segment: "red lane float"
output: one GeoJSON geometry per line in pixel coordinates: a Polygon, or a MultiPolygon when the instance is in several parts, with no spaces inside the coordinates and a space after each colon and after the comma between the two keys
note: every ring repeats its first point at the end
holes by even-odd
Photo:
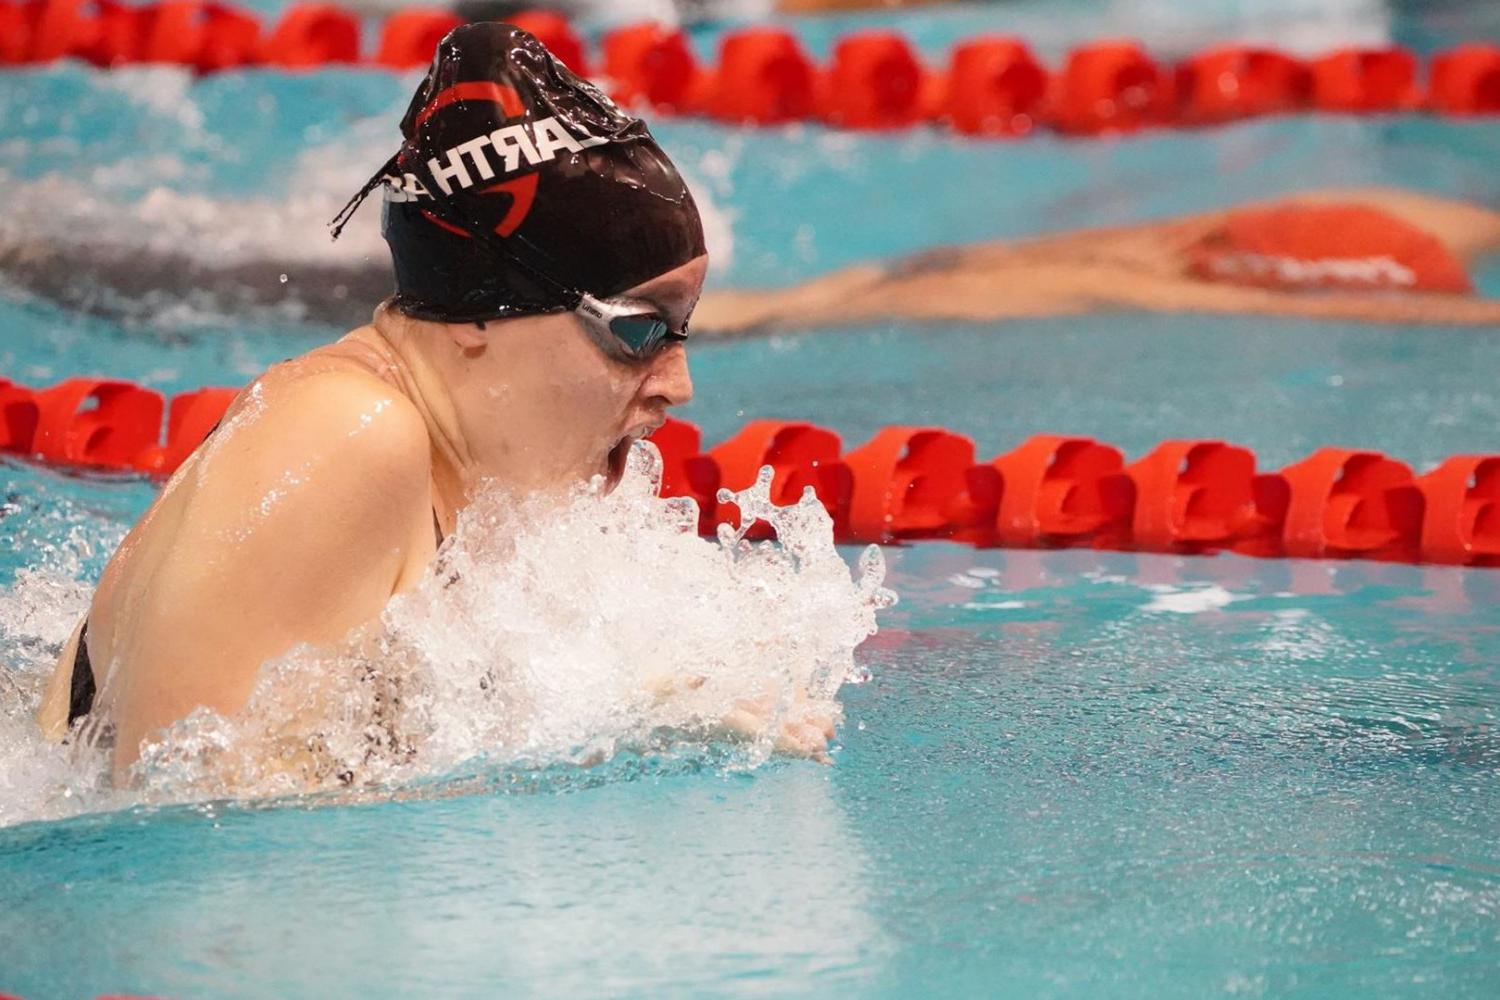
{"type": "Polygon", "coordinates": [[[1311,75],[1307,66],[1299,60],[1270,49],[1227,46],[1203,52],[1184,61],[1176,68],[1175,87],[1177,101],[1176,120],[1182,124],[1211,124],[1247,117],[1301,110],[1309,104],[1312,88],[1311,75]]]}
{"type": "MultiPolygon", "coordinates": [[[[944,68],[926,67],[903,35],[887,30],[861,30],[835,40],[827,67],[816,65],[793,34],[780,27],[739,27],[720,36],[718,66],[700,67],[681,31],[651,22],[627,25],[602,34],[600,64],[565,17],[554,12],[523,10],[509,19],[536,36],[576,73],[602,72],[601,82],[618,101],[664,113],[705,113],[726,122],[761,125],[817,120],[842,128],[890,130],[941,121],[964,135],[1022,136],[1040,125],[1078,136],[1126,133],[1149,127],[1205,125],[1253,116],[1311,110],[1352,114],[1418,110],[1457,115],[1500,114],[1500,46],[1484,43],[1461,45],[1432,57],[1429,85],[1421,86],[1417,57],[1405,48],[1340,49],[1306,61],[1269,48],[1226,44],[1191,55],[1175,65],[1156,61],[1134,40],[1103,40],[1070,51],[1060,69],[1050,73],[1019,39],[985,36],[957,43],[944,68]]],[[[360,63],[402,71],[428,64],[437,40],[461,20],[446,9],[410,8],[393,12],[383,21],[374,52],[362,53],[359,16],[334,4],[300,3],[285,8],[274,25],[263,26],[257,14],[221,3],[179,0],[128,6],[119,0],[0,0],[0,65],[44,63],[72,56],[105,68],[143,62],[180,64],[201,72],[255,66],[297,69],[360,63]]]]}
{"type": "Polygon", "coordinates": [[[463,23],[463,19],[447,11],[429,10],[408,10],[395,12],[383,22],[375,60],[380,66],[396,70],[404,70],[426,66],[432,61],[437,45],[446,34],[463,23]]]}
{"type": "Polygon", "coordinates": [[[140,469],[156,475],[169,473],[179,467],[208,436],[217,425],[239,390],[229,388],[205,388],[174,397],[170,403],[165,444],[144,449],[133,462],[140,469]]]}
{"type": "Polygon", "coordinates": [[[1500,566],[1500,456],[1453,456],[1416,482],[1427,502],[1422,527],[1421,550],[1424,560],[1443,563],[1500,566]]]}
{"type": "Polygon", "coordinates": [[[351,64],[359,61],[360,25],[355,15],[329,4],[294,4],[286,9],[275,29],[263,42],[261,62],[286,69],[309,69],[331,64],[351,64]]]}
{"type": "Polygon", "coordinates": [[[56,464],[129,467],[158,441],[164,404],[161,394],[122,381],[75,378],[34,394],[37,418],[29,450],[43,461],[56,464]]]}
{"type": "Polygon", "coordinates": [[[39,411],[33,391],[0,378],[0,451],[30,455],[39,418],[39,411]]]}
{"type": "Polygon", "coordinates": [[[1287,492],[1285,480],[1276,475],[1256,475],[1254,454],[1247,449],[1215,440],[1177,440],[1164,442],[1125,470],[1136,488],[1131,535],[1135,544],[1151,551],[1193,553],[1210,552],[1230,548],[1252,555],[1275,553],[1286,514],[1287,492]]]}
{"type": "Polygon", "coordinates": [[[1456,47],[1436,56],[1431,67],[1430,106],[1439,112],[1463,115],[1500,113],[1500,44],[1469,44],[1456,47]]]}
{"type": "MultiPolygon", "coordinates": [[[[699,532],[710,535],[720,521],[739,518],[737,505],[717,501],[718,489],[750,487],[763,465],[772,468],[772,501],[794,504],[809,486],[829,513],[838,541],[888,543],[939,539],[975,545],[1032,548],[1084,547],[1184,554],[1230,551],[1258,557],[1347,558],[1500,567],[1500,454],[1454,456],[1419,478],[1404,464],[1374,451],[1325,448],[1278,471],[1259,471],[1250,449],[1213,439],[1167,440],[1129,464],[1117,447],[1086,437],[1036,435],[994,459],[978,459],[972,439],[937,426],[890,426],[847,453],[837,432],[803,421],[755,420],[715,447],[706,448],[697,426],[671,418],[652,437],[663,458],[663,496],[690,497],[700,505],[699,532]]],[[[77,378],[37,390],[0,379],[0,451],[63,468],[131,471],[164,478],[181,465],[216,426],[239,390],[209,387],[164,401],[159,393],[121,380],[77,378]]],[[[759,524],[749,537],[768,537],[768,528],[759,524]]]]}
{"type": "Polygon", "coordinates": [[[1290,494],[1282,540],[1286,555],[1305,557],[1355,557],[1396,561],[1416,561],[1424,512],[1424,494],[1416,487],[1410,467],[1374,452],[1324,448],[1280,472],[1288,483],[1290,494]]]}
{"type": "Polygon", "coordinates": [[[1022,40],[1011,38],[987,38],[959,44],[953,51],[948,76],[939,83],[934,103],[937,116],[945,116],[955,129],[967,135],[1013,137],[1029,134],[1045,114],[1050,77],[1022,40]]]}
{"type": "MultiPolygon", "coordinates": [[[[848,535],[848,515],[854,480],[848,465],[840,460],[841,442],[837,434],[809,423],[759,420],[748,423],[737,435],[709,451],[707,456],[719,467],[723,488],[740,491],[753,484],[762,466],[771,466],[773,473],[770,497],[773,503],[785,506],[796,502],[807,487],[812,487],[833,519],[836,537],[843,541],[848,535]]],[[[739,519],[739,508],[731,502],[717,505],[718,520],[739,519]]],[[[748,537],[770,537],[766,525],[756,525],[748,537]]]]}
{"type": "Polygon", "coordinates": [[[1388,48],[1384,49],[1341,49],[1314,60],[1310,66],[1312,103],[1318,110],[1351,113],[1409,111],[1419,106],[1423,94],[1417,83],[1418,62],[1414,54],[1406,50],[1388,48]]]}
{"type": "Polygon", "coordinates": [[[699,109],[703,103],[707,77],[699,67],[683,32],[647,22],[618,29],[606,35],[603,40],[604,74],[609,81],[614,98],[623,105],[652,107],[670,113],[679,113],[699,109]]]}
{"type": "Polygon", "coordinates": [[[690,497],[696,501],[699,509],[699,534],[713,535],[717,521],[717,493],[721,483],[721,471],[716,461],[702,453],[702,434],[696,426],[683,421],[669,420],[651,436],[663,458],[662,495],[674,497],[690,497]]]}
{"type": "Polygon", "coordinates": [[[796,37],[782,29],[744,29],[727,33],[721,41],[718,67],[707,87],[709,93],[707,107],[709,114],[723,121],[739,124],[773,125],[812,117],[817,105],[818,73],[796,37]]]}
{"type": "Polygon", "coordinates": [[[844,463],[851,473],[853,483],[865,484],[865,488],[851,490],[847,525],[850,537],[881,542],[948,537],[958,533],[982,532],[984,541],[991,541],[999,496],[998,475],[991,478],[995,488],[975,498],[969,475],[975,464],[975,447],[971,439],[940,428],[898,426],[883,429],[866,444],[844,456],[844,463]]]}
{"type": "Polygon", "coordinates": [[[1084,46],[1070,53],[1056,84],[1050,123],[1063,132],[1090,135],[1132,132],[1148,126],[1166,124],[1173,109],[1172,77],[1132,41],[1105,41],[1084,46]]]}
{"type": "Polygon", "coordinates": [[[833,126],[858,129],[886,130],[910,127],[924,118],[924,84],[927,74],[906,39],[898,33],[887,31],[863,31],[842,38],[835,44],[827,73],[821,82],[820,104],[823,118],[833,126]]]}
{"type": "Polygon", "coordinates": [[[194,65],[199,73],[217,72],[254,64],[259,59],[262,48],[262,31],[260,23],[252,14],[226,5],[211,3],[204,6],[205,16],[204,37],[194,65]]]}

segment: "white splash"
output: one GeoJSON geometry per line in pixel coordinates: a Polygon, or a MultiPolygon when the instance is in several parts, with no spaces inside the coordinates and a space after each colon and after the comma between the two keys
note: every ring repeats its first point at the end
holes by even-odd
{"type": "MultiPolygon", "coordinates": [[[[121,805],[339,790],[376,794],[422,782],[531,771],[555,764],[586,767],[624,754],[633,759],[714,761],[718,766],[751,767],[767,759],[782,724],[806,717],[837,717],[839,686],[861,678],[854,647],[876,631],[876,611],[892,604],[879,549],[865,551],[856,580],[833,545],[831,520],[812,495],[785,509],[770,504],[768,477],[732,499],[776,528],[776,543],[751,543],[725,525],[717,542],[698,538],[692,501],[657,497],[661,461],[649,445],[640,444],[614,494],[599,496],[597,483],[560,501],[487,492],[466,510],[423,583],[390,603],[380,619],[331,648],[301,647],[266,664],[246,709],[227,718],[201,709],[145,746],[133,790],[104,789],[101,760],[76,761],[34,739],[5,745],[0,774],[33,786],[0,812],[0,824],[121,805]],[[765,726],[757,735],[730,736],[721,721],[751,702],[765,726]]],[[[80,610],[72,599],[50,631],[64,637],[80,610]]]]}
{"type": "MultiPolygon", "coordinates": [[[[43,740],[34,718],[57,654],[88,607],[91,587],[81,581],[82,560],[92,546],[100,525],[73,523],[68,529],[64,543],[47,547],[48,564],[20,569],[10,588],[0,590],[0,827],[27,820],[63,817],[90,808],[107,808],[112,793],[102,785],[106,761],[101,753],[81,754],[43,740]]],[[[102,544],[112,547],[120,541],[120,532],[106,528],[102,544]]]]}
{"type": "Polygon", "coordinates": [[[1213,585],[1179,588],[1165,585],[1153,586],[1148,588],[1155,596],[1140,609],[1145,612],[1156,613],[1194,614],[1220,609],[1237,600],[1243,600],[1243,596],[1234,594],[1219,585],[1213,585]]]}

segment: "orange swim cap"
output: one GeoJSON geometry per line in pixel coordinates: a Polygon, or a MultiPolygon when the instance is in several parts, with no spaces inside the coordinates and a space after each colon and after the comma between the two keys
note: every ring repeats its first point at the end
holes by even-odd
{"type": "Polygon", "coordinates": [[[1472,284],[1461,262],[1434,236],[1386,212],[1359,204],[1311,205],[1290,204],[1264,209],[1251,209],[1229,213],[1224,222],[1189,250],[1188,273],[1205,280],[1286,290],[1317,289],[1362,290],[1376,289],[1459,293],[1472,291],[1472,284]]]}

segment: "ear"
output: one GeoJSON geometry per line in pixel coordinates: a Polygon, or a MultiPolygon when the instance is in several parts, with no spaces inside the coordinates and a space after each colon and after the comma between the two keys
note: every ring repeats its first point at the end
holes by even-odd
{"type": "Polygon", "coordinates": [[[489,343],[489,339],[484,328],[487,324],[471,323],[452,323],[444,324],[449,337],[465,352],[485,348],[489,343]]]}

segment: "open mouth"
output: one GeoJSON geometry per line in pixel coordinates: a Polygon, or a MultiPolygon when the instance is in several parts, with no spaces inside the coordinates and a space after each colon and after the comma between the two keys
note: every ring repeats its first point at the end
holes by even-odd
{"type": "Polygon", "coordinates": [[[612,491],[623,478],[631,449],[635,442],[644,438],[659,427],[661,423],[652,423],[638,426],[625,434],[617,441],[607,454],[605,474],[607,491],[612,491]]]}
{"type": "Polygon", "coordinates": [[[619,483],[623,477],[628,459],[629,452],[636,438],[634,434],[628,434],[619,440],[609,452],[607,458],[606,487],[612,491],[619,483]]]}

